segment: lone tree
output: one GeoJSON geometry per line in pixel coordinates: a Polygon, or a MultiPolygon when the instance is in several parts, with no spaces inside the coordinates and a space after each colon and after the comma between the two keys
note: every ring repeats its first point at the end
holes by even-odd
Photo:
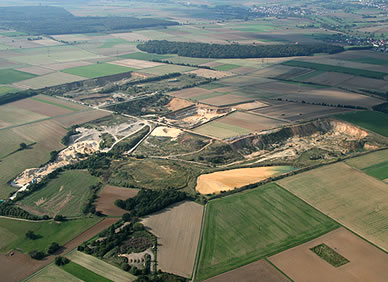
{"type": "Polygon", "coordinates": [[[24,143],[20,143],[19,146],[20,148],[18,149],[22,150],[26,149],[28,147],[26,143],[22,142],[24,143]]]}
{"type": "Polygon", "coordinates": [[[32,231],[30,230],[26,232],[25,236],[27,239],[34,240],[38,239],[39,236],[32,231]]]}
{"type": "Polygon", "coordinates": [[[58,243],[54,242],[49,246],[48,250],[48,254],[53,254],[58,251],[61,247],[58,243]]]}
{"type": "Polygon", "coordinates": [[[55,264],[58,266],[62,266],[70,262],[71,261],[67,258],[60,256],[59,256],[55,258],[55,264]]]}

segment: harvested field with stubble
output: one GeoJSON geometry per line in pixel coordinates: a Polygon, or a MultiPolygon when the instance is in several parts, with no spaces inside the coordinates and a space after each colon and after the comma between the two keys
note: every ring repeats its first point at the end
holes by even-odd
{"type": "Polygon", "coordinates": [[[112,64],[120,66],[132,68],[139,69],[149,68],[158,66],[162,65],[164,65],[160,63],[147,61],[134,59],[123,59],[125,60],[121,60],[109,62],[109,64],[112,64]]]}
{"type": "Polygon", "coordinates": [[[93,256],[85,254],[85,253],[75,250],[66,256],[68,258],[73,262],[99,275],[113,281],[133,281],[137,278],[131,274],[120,269],[119,268],[93,256]]]}
{"type": "Polygon", "coordinates": [[[205,222],[198,266],[196,280],[201,281],[222,273],[245,265],[295,246],[313,239],[338,227],[337,223],[305,203],[290,193],[275,184],[268,184],[254,189],[211,201],[207,205],[205,222]]]}
{"type": "Polygon", "coordinates": [[[277,282],[284,282],[289,281],[285,276],[274,267],[265,260],[259,260],[259,261],[249,264],[228,272],[219,275],[209,279],[205,280],[205,282],[216,282],[233,281],[256,282],[260,279],[260,281],[277,282]]]}
{"type": "Polygon", "coordinates": [[[62,125],[67,128],[71,127],[72,125],[81,124],[82,124],[110,115],[111,113],[106,111],[98,110],[88,110],[86,111],[78,112],[73,114],[59,117],[56,117],[55,120],[59,122],[62,125]]]}
{"type": "Polygon", "coordinates": [[[238,104],[250,101],[252,100],[241,96],[230,94],[225,94],[227,95],[218,96],[202,100],[200,101],[203,103],[212,105],[217,106],[225,106],[238,104]]]}
{"type": "Polygon", "coordinates": [[[184,99],[188,99],[203,95],[212,93],[212,91],[203,88],[195,87],[194,88],[190,88],[177,91],[173,92],[170,92],[169,95],[176,97],[182,98],[184,99]]]}
{"type": "Polygon", "coordinates": [[[384,162],[388,160],[388,150],[382,150],[384,151],[379,151],[375,152],[362,156],[346,160],[345,163],[353,167],[360,169],[364,169],[371,166],[384,162]]]}
{"type": "Polygon", "coordinates": [[[195,75],[207,78],[214,78],[218,79],[230,76],[233,76],[234,74],[229,72],[217,71],[205,69],[196,69],[198,70],[191,71],[187,74],[195,74],[195,75]]]}
{"type": "Polygon", "coordinates": [[[285,173],[294,169],[288,166],[273,166],[269,167],[243,168],[237,169],[214,172],[209,174],[204,174],[198,177],[197,182],[196,191],[202,194],[206,194],[219,193],[222,191],[228,191],[236,189],[246,185],[258,182],[266,179],[270,177],[285,173]]]}
{"type": "Polygon", "coordinates": [[[203,206],[193,202],[181,202],[152,215],[148,216],[143,220],[143,224],[158,238],[158,267],[164,271],[176,274],[188,278],[192,276],[198,243],[200,238],[200,234],[203,210],[203,206]]]}
{"type": "Polygon", "coordinates": [[[321,211],[339,222],[356,233],[383,249],[388,251],[388,227],[386,223],[388,216],[388,188],[387,184],[343,163],[338,163],[331,165],[316,169],[283,179],[277,182],[283,187],[321,211]]]}
{"type": "Polygon", "coordinates": [[[383,282],[388,280],[388,273],[385,268],[388,264],[388,254],[385,253],[349,231],[342,227],[312,241],[285,251],[270,258],[269,259],[274,265],[295,281],[331,281],[335,282],[370,281],[379,281],[383,282]],[[309,249],[323,243],[325,244],[350,261],[343,266],[336,268],[315,254],[309,249]]]}
{"type": "Polygon", "coordinates": [[[128,211],[126,211],[120,208],[115,205],[115,201],[119,199],[124,200],[136,196],[139,190],[135,189],[106,185],[100,192],[97,199],[95,204],[96,206],[96,210],[101,212],[106,215],[113,216],[121,216],[128,211]]]}

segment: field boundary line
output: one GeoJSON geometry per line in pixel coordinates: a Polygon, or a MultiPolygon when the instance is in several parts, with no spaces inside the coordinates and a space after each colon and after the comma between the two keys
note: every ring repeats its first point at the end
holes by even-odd
{"type": "MultiPolygon", "coordinates": [[[[386,254],[388,254],[388,251],[365,238],[348,227],[342,223],[335,219],[331,217],[321,210],[315,207],[307,201],[301,198],[295,194],[289,191],[285,188],[276,182],[274,183],[280,187],[280,188],[285,190],[286,192],[290,193],[308,205],[312,208],[316,210],[332,220],[340,226],[338,228],[331,230],[335,230],[341,227],[344,228],[352,233],[361,239],[380,250],[386,254]]],[[[328,231],[327,233],[332,232],[330,231],[328,231]]],[[[323,236],[324,234],[320,235],[323,236]]]]}
{"type": "Polygon", "coordinates": [[[205,224],[207,212],[208,203],[206,203],[203,211],[201,225],[200,237],[198,243],[196,254],[195,261],[193,268],[192,276],[190,281],[195,281],[195,279],[197,272],[199,261],[200,256],[203,237],[203,235],[205,224]]]}
{"type": "Polygon", "coordinates": [[[266,261],[272,266],[279,272],[289,280],[289,281],[294,282],[294,280],[292,279],[285,273],[279,268],[269,260],[268,259],[267,257],[263,259],[266,261]]]}

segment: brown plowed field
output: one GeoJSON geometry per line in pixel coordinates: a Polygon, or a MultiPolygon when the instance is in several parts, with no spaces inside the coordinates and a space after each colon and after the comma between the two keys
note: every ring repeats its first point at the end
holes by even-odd
{"type": "Polygon", "coordinates": [[[240,96],[229,94],[225,94],[227,95],[219,96],[215,97],[206,99],[205,100],[201,100],[202,103],[218,106],[223,106],[235,104],[242,103],[252,100],[252,99],[247,98],[240,96]]]}
{"type": "Polygon", "coordinates": [[[388,273],[387,269],[388,263],[388,255],[344,228],[340,228],[309,242],[285,251],[268,259],[273,263],[288,276],[295,281],[313,281],[318,282],[333,281],[343,282],[350,281],[388,281],[388,273]],[[340,267],[336,268],[332,266],[327,262],[311,251],[310,249],[322,243],[325,244],[350,261],[350,262],[340,267]]]}
{"type": "Polygon", "coordinates": [[[76,124],[81,124],[101,118],[109,115],[112,113],[108,112],[99,110],[90,110],[92,111],[88,111],[80,112],[69,115],[58,117],[55,118],[55,120],[65,127],[69,127],[76,124]]]}
{"type": "Polygon", "coordinates": [[[202,95],[212,93],[212,91],[210,90],[205,89],[196,87],[192,88],[177,91],[169,93],[169,95],[181,98],[193,98],[202,95]]]}
{"type": "Polygon", "coordinates": [[[101,212],[106,215],[115,216],[121,216],[128,211],[126,211],[116,206],[114,202],[119,199],[124,200],[136,196],[139,190],[135,189],[118,187],[114,186],[106,185],[100,193],[98,198],[96,202],[96,210],[101,212]]]}
{"type": "MultiPolygon", "coordinates": [[[[8,256],[0,253],[0,281],[20,281],[26,278],[34,273],[40,269],[46,266],[54,261],[55,256],[50,256],[41,261],[33,260],[29,256],[22,254],[16,251],[13,256],[8,256]]],[[[114,218],[105,218],[94,226],[87,230],[82,233],[72,240],[65,244],[63,249],[55,255],[63,255],[67,253],[85,241],[91,238],[110,226],[120,219],[114,218]]]]}
{"type": "Polygon", "coordinates": [[[263,260],[260,260],[253,263],[247,265],[228,272],[222,274],[209,279],[205,280],[205,282],[215,282],[234,281],[255,282],[259,281],[278,282],[282,282],[289,281],[285,276],[278,271],[271,265],[267,261],[263,260]]]}
{"type": "Polygon", "coordinates": [[[72,110],[66,108],[60,107],[54,105],[41,102],[36,100],[30,99],[24,99],[13,103],[11,104],[19,108],[27,110],[52,117],[67,114],[73,112],[72,110]]]}
{"type": "Polygon", "coordinates": [[[169,207],[162,211],[147,217],[143,220],[143,224],[154,234],[158,237],[158,244],[161,244],[158,248],[158,267],[164,271],[186,277],[191,277],[194,265],[195,258],[200,235],[201,224],[203,211],[203,206],[193,202],[182,202],[169,207]]]}
{"type": "Polygon", "coordinates": [[[217,121],[227,124],[243,128],[254,131],[258,131],[258,132],[278,127],[286,123],[281,121],[252,114],[245,113],[241,112],[236,112],[226,117],[217,121]]]}

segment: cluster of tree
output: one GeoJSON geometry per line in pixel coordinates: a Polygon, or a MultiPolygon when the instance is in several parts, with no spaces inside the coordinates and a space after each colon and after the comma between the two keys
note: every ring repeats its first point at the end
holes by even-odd
{"type": "Polygon", "coordinates": [[[327,53],[332,54],[344,51],[344,48],[340,46],[325,44],[295,44],[273,45],[262,45],[258,46],[254,45],[246,45],[234,44],[228,45],[186,42],[179,42],[163,40],[152,40],[139,44],[137,48],[148,53],[167,54],[178,54],[179,56],[203,58],[255,58],[278,57],[303,56],[309,56],[318,53],[327,53]]]}
{"type": "Polygon", "coordinates": [[[54,263],[58,266],[62,266],[67,264],[71,261],[68,258],[60,256],[57,256],[55,259],[54,263]]]}
{"type": "Polygon", "coordinates": [[[199,68],[212,70],[214,69],[208,66],[205,66],[193,64],[185,63],[176,63],[166,60],[162,60],[154,59],[151,61],[155,62],[167,64],[170,64],[183,66],[199,68]]]}
{"type": "MultiPolygon", "coordinates": [[[[368,108],[366,107],[358,106],[354,105],[338,104],[331,104],[323,102],[310,102],[303,100],[301,102],[303,104],[319,105],[321,106],[334,107],[343,108],[356,109],[365,110],[368,108]]],[[[298,102],[300,101],[296,101],[288,99],[278,98],[277,100],[281,101],[292,102],[298,102]]]]}
{"type": "MultiPolygon", "coordinates": [[[[98,184],[89,186],[90,193],[88,197],[87,201],[84,206],[82,210],[84,214],[90,214],[88,213],[97,214],[96,210],[95,203],[95,202],[98,197],[97,194],[100,189],[101,189],[102,185],[102,184],[100,181],[98,184]]],[[[98,213],[99,216],[101,214],[99,213],[98,213]]]]}
{"type": "Polygon", "coordinates": [[[16,206],[11,202],[3,202],[1,203],[0,204],[0,214],[1,216],[5,216],[21,218],[31,220],[36,220],[49,219],[49,217],[47,216],[40,217],[35,215],[33,215],[21,208],[16,206]]]}
{"type": "Polygon", "coordinates": [[[143,97],[136,99],[123,103],[113,105],[108,107],[109,110],[130,115],[135,115],[140,116],[149,114],[162,113],[166,110],[162,108],[166,105],[171,101],[171,97],[159,93],[154,95],[143,97]]]}
{"type": "Polygon", "coordinates": [[[166,20],[153,18],[146,18],[146,19],[130,17],[119,17],[115,16],[107,17],[81,17],[75,16],[63,8],[50,6],[16,6],[14,7],[0,7],[0,13],[2,16],[0,19],[0,24],[3,26],[25,32],[34,35],[48,34],[46,35],[61,34],[86,33],[105,32],[128,30],[142,28],[160,26],[168,26],[177,25],[178,23],[166,20]]]}
{"type": "Polygon", "coordinates": [[[189,281],[188,279],[169,273],[161,272],[163,271],[159,270],[158,273],[151,275],[153,276],[147,275],[149,276],[142,275],[138,276],[138,278],[134,281],[137,282],[184,282],[189,281]]]}
{"type": "Polygon", "coordinates": [[[61,142],[66,146],[69,145],[71,136],[78,134],[79,133],[75,130],[78,128],[78,125],[74,125],[70,128],[71,129],[67,131],[66,135],[62,138],[61,142]]]}
{"type": "Polygon", "coordinates": [[[131,211],[131,214],[135,216],[144,216],[158,211],[163,209],[172,204],[178,202],[185,200],[188,196],[183,192],[170,188],[163,190],[152,190],[142,189],[135,197],[124,200],[116,200],[115,204],[119,207],[126,210],[131,211]]]}
{"type": "Polygon", "coordinates": [[[139,80],[131,81],[124,84],[119,85],[115,84],[116,85],[111,85],[108,87],[103,87],[105,88],[99,92],[103,94],[110,93],[111,93],[118,90],[125,91],[128,87],[133,86],[139,84],[144,84],[146,83],[159,81],[169,79],[175,78],[181,76],[181,73],[171,73],[163,75],[152,77],[147,78],[139,80]]]}
{"type": "Polygon", "coordinates": [[[111,163],[111,154],[107,153],[98,152],[89,156],[88,158],[79,162],[69,165],[64,168],[69,169],[88,169],[89,173],[94,176],[98,177],[103,175],[109,168],[111,163]]]}
{"type": "Polygon", "coordinates": [[[381,112],[388,114],[388,102],[384,102],[386,103],[379,104],[372,107],[373,110],[381,112]]]}
{"type": "Polygon", "coordinates": [[[148,134],[150,130],[150,126],[146,126],[134,135],[129,137],[128,138],[123,140],[114,146],[110,152],[115,159],[119,158],[123,153],[128,151],[131,149],[139,142],[148,134]]]}
{"type": "Polygon", "coordinates": [[[37,92],[39,91],[30,90],[26,90],[24,91],[20,91],[15,93],[11,93],[5,94],[0,96],[0,105],[6,104],[9,103],[26,98],[40,94],[37,92]]]}
{"type": "Polygon", "coordinates": [[[47,256],[50,255],[54,254],[62,248],[62,246],[55,242],[52,242],[50,246],[49,246],[46,254],[44,251],[36,250],[29,252],[30,257],[37,260],[41,260],[47,256]]]}

